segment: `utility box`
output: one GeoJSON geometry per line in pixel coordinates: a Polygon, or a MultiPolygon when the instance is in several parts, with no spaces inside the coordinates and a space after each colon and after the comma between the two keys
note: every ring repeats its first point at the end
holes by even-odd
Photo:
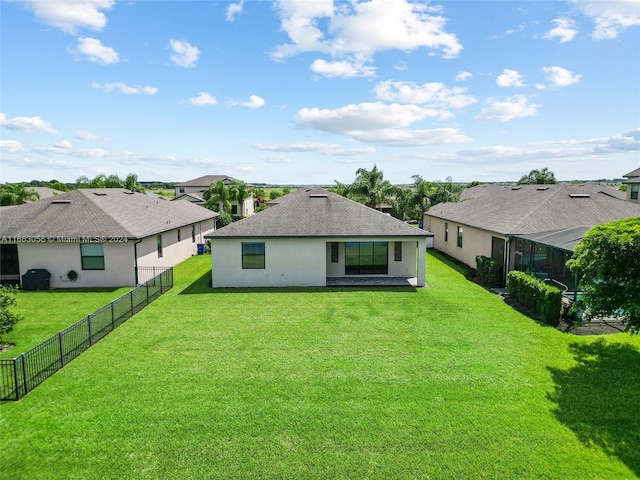
{"type": "Polygon", "coordinates": [[[29,269],[26,273],[22,275],[22,288],[25,290],[50,290],[50,280],[51,274],[45,269],[29,269]]]}

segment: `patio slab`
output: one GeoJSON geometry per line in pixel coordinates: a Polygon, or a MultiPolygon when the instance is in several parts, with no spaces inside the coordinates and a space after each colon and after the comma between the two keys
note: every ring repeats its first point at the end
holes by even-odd
{"type": "Polygon", "coordinates": [[[400,277],[327,277],[327,286],[354,287],[368,286],[391,287],[402,286],[417,288],[417,277],[408,278],[400,277]]]}

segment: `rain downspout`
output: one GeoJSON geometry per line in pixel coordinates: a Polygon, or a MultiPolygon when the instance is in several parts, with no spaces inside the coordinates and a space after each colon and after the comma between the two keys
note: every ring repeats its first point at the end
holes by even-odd
{"type": "Polygon", "coordinates": [[[139,277],[138,272],[138,264],[137,249],[137,245],[142,242],[142,239],[140,239],[135,242],[134,243],[134,267],[135,281],[136,287],[139,283],[138,282],[139,277]]]}

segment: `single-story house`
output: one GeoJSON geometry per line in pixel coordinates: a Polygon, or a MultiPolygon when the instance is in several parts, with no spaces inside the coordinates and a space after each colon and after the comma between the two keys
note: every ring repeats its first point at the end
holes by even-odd
{"type": "Polygon", "coordinates": [[[5,281],[20,281],[26,272],[36,269],[46,269],[50,274],[50,288],[134,286],[147,280],[153,267],[173,266],[198,252],[198,244],[205,245],[204,236],[215,230],[215,212],[186,202],[171,202],[122,189],[105,188],[101,189],[80,189],[0,211],[0,280],[5,281]]]}
{"type": "Polygon", "coordinates": [[[460,202],[450,202],[436,205],[424,214],[424,228],[434,233],[434,248],[475,269],[477,256],[482,255],[493,258],[500,264],[504,274],[513,269],[538,272],[541,277],[546,274],[551,278],[551,265],[546,258],[556,258],[553,273],[564,284],[571,279],[564,264],[583,233],[595,225],[625,218],[640,216],[640,205],[624,200],[624,193],[613,188],[592,183],[580,184],[530,185],[507,186],[492,184],[473,187],[464,193],[460,202]],[[569,236],[554,239],[550,235],[569,236]],[[557,248],[547,250],[550,245],[557,248]],[[562,243],[569,240],[574,243],[562,243]]]}
{"type": "Polygon", "coordinates": [[[430,233],[407,224],[388,215],[321,188],[310,189],[302,188],[282,198],[279,203],[257,214],[219,229],[206,236],[212,242],[212,287],[244,287],[325,286],[337,279],[350,279],[363,284],[372,279],[404,280],[406,284],[425,285],[425,261],[426,239],[430,233]]]}
{"type": "Polygon", "coordinates": [[[640,168],[638,168],[622,176],[626,178],[623,183],[627,185],[626,194],[626,199],[631,202],[640,203],[640,168]]]}
{"type": "MultiPolygon", "coordinates": [[[[202,195],[212,184],[221,181],[227,186],[240,181],[232,177],[224,175],[206,175],[189,181],[175,184],[175,200],[185,200],[198,205],[204,205],[205,201],[202,195]]],[[[231,201],[231,215],[248,216],[254,214],[254,200],[253,195],[251,195],[242,202],[242,206],[238,201],[231,201]]]]}

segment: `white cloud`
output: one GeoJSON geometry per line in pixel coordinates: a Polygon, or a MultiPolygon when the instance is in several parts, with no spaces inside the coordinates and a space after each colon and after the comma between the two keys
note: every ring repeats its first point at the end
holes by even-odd
{"type": "Polygon", "coordinates": [[[232,3],[228,5],[226,15],[226,19],[228,22],[232,22],[235,20],[235,16],[241,13],[243,8],[244,0],[242,0],[238,3],[232,3]]]}
{"type": "Polygon", "coordinates": [[[563,87],[571,85],[579,82],[583,75],[574,74],[568,70],[558,66],[552,66],[550,67],[545,67],[541,70],[546,76],[547,80],[553,83],[554,86],[563,87]]]}
{"type": "Polygon", "coordinates": [[[465,71],[459,71],[455,78],[456,81],[464,81],[468,79],[473,77],[472,73],[465,71]]]}
{"type": "Polygon", "coordinates": [[[462,46],[455,35],[445,31],[446,20],[442,16],[432,13],[442,11],[421,3],[413,3],[406,0],[385,1],[379,0],[345,3],[335,6],[332,0],[320,0],[312,2],[305,0],[279,0],[278,5],[282,29],[288,33],[291,42],[277,46],[272,55],[273,59],[280,60],[299,53],[315,51],[327,53],[335,57],[353,57],[361,60],[370,58],[377,52],[393,49],[409,51],[422,47],[441,51],[444,58],[453,58],[461,52],[462,46]],[[326,24],[326,32],[321,29],[326,24]]]}
{"type": "Polygon", "coordinates": [[[189,42],[170,39],[170,46],[173,53],[169,56],[176,65],[187,68],[195,67],[201,51],[196,47],[189,44],[189,42]]]}
{"type": "Polygon", "coordinates": [[[386,129],[370,132],[354,132],[352,135],[354,139],[364,142],[382,146],[416,146],[468,142],[469,138],[458,130],[453,128],[440,128],[429,130],[408,130],[386,129]]]}
{"type": "Polygon", "coordinates": [[[234,106],[240,106],[255,109],[260,108],[266,104],[264,99],[256,95],[250,95],[249,101],[243,102],[239,102],[235,100],[229,100],[229,105],[234,106]]]}
{"type": "Polygon", "coordinates": [[[523,95],[516,95],[502,102],[495,99],[488,99],[489,107],[483,109],[480,114],[475,117],[476,120],[496,120],[502,122],[506,122],[517,118],[521,118],[536,115],[539,105],[535,104],[529,104],[527,98],[523,95]]]}
{"type": "Polygon", "coordinates": [[[97,39],[85,37],[79,37],[76,49],[72,52],[87,56],[89,61],[105,65],[119,63],[120,61],[119,55],[113,48],[102,45],[101,41],[97,39]]]}
{"type": "Polygon", "coordinates": [[[14,154],[21,153],[25,151],[23,144],[21,142],[13,140],[0,140],[0,151],[14,154]]]}
{"type": "Polygon", "coordinates": [[[375,152],[375,149],[370,147],[346,148],[342,147],[338,144],[314,142],[297,142],[286,144],[256,144],[252,146],[259,150],[267,151],[297,153],[302,153],[311,152],[329,156],[342,156],[365,155],[375,152]]]}
{"type": "Polygon", "coordinates": [[[75,137],[81,140],[90,141],[98,140],[100,137],[96,134],[92,132],[83,130],[80,130],[76,132],[75,137]]]}
{"type": "Polygon", "coordinates": [[[120,90],[124,94],[134,94],[153,95],[158,92],[158,88],[147,86],[130,86],[120,82],[116,83],[112,83],[100,84],[96,82],[91,84],[92,88],[101,89],[106,92],[110,92],[114,90],[120,90]]]}
{"type": "Polygon", "coordinates": [[[304,108],[298,111],[294,118],[294,122],[298,127],[316,129],[334,133],[347,134],[353,132],[404,127],[428,117],[437,117],[440,112],[432,109],[427,109],[414,105],[385,104],[377,102],[373,103],[352,104],[334,110],[313,108],[304,108]]]}
{"type": "Polygon", "coordinates": [[[189,101],[192,105],[201,106],[201,107],[211,105],[216,105],[217,101],[215,97],[213,97],[210,93],[206,92],[199,92],[197,96],[189,99],[189,101]]]}
{"type": "Polygon", "coordinates": [[[63,140],[54,144],[54,147],[62,149],[69,150],[73,149],[73,145],[68,141],[67,140],[63,140]]]}
{"type": "Polygon", "coordinates": [[[35,16],[41,21],[54,27],[71,34],[75,34],[78,29],[85,28],[96,31],[102,30],[106,25],[107,19],[102,10],[108,10],[115,4],[115,0],[68,0],[70,1],[60,0],[53,1],[47,0],[23,0],[23,4],[30,10],[34,12],[35,16]]]}
{"type": "Polygon", "coordinates": [[[322,59],[316,59],[311,66],[311,70],[316,73],[329,77],[340,77],[344,78],[363,77],[370,77],[375,75],[376,71],[375,67],[370,66],[366,66],[361,62],[340,61],[328,62],[322,59]]]}
{"type": "Polygon", "coordinates": [[[58,133],[49,123],[43,120],[39,116],[33,117],[15,117],[7,120],[5,113],[0,113],[0,125],[1,125],[11,130],[15,130],[46,133],[53,135],[57,135],[58,133]]]}
{"type": "Polygon", "coordinates": [[[425,104],[435,108],[463,108],[477,102],[474,97],[465,94],[467,89],[462,87],[448,88],[443,83],[426,83],[422,85],[418,85],[412,82],[404,82],[387,80],[376,85],[374,90],[378,99],[394,102],[409,104],[425,104]]]}
{"type": "Polygon", "coordinates": [[[542,37],[546,39],[551,39],[558,38],[561,43],[565,43],[570,41],[574,39],[578,32],[576,28],[575,21],[571,19],[562,18],[551,20],[556,25],[547,33],[542,37]]]}
{"type": "Polygon", "coordinates": [[[595,23],[595,27],[592,33],[592,37],[596,39],[611,39],[616,38],[627,28],[633,26],[640,26],[640,3],[636,0],[573,0],[576,7],[586,16],[591,18],[595,23]]]}
{"type": "Polygon", "coordinates": [[[496,84],[500,87],[524,87],[525,85],[522,79],[522,75],[518,72],[514,70],[508,69],[504,69],[503,73],[496,78],[496,84]]]}
{"type": "Polygon", "coordinates": [[[291,163],[290,159],[283,155],[269,155],[271,156],[266,156],[261,158],[267,163],[277,163],[282,164],[291,163]]]}

